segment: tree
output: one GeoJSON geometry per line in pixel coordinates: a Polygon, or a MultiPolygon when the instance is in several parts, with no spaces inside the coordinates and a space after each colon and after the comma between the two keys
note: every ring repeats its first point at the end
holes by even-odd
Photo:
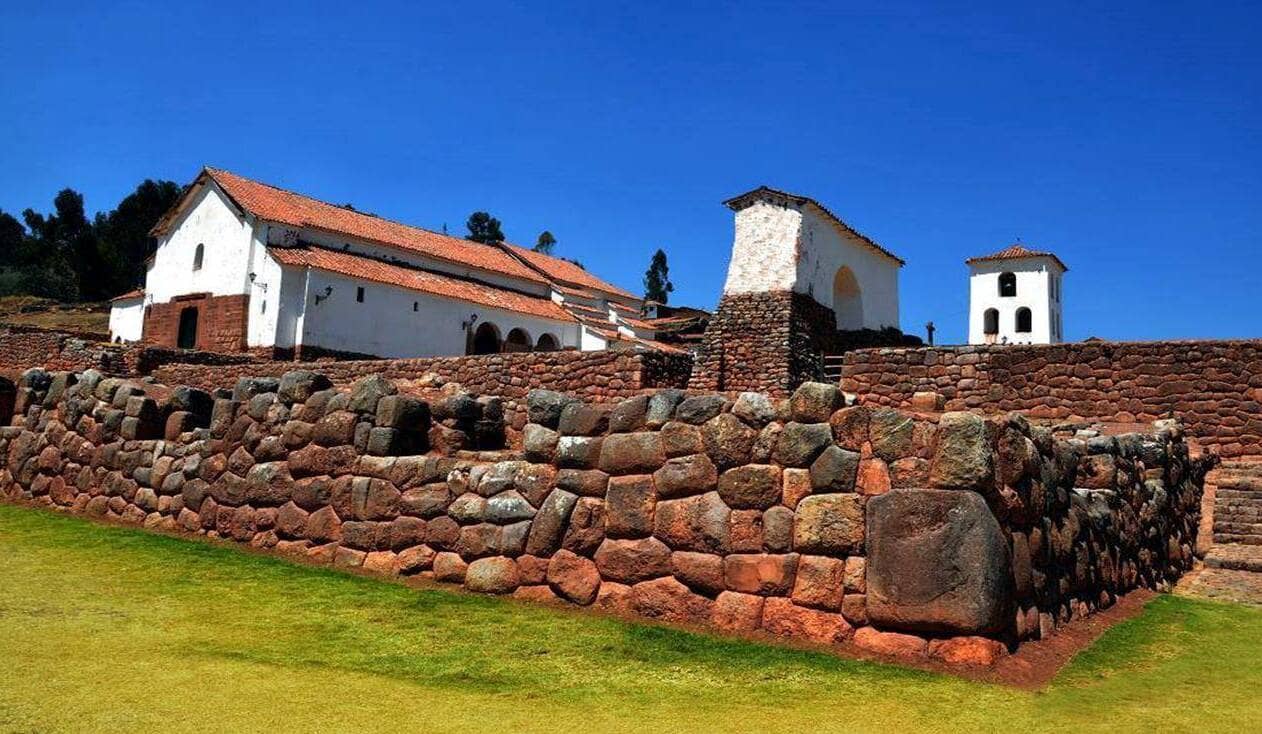
{"type": "Polygon", "coordinates": [[[674,287],[669,278],[667,258],[663,250],[659,248],[653,256],[649,267],[644,276],[645,300],[653,300],[663,304],[667,303],[669,293],[673,292],[674,287]]]}
{"type": "Polygon", "coordinates": [[[0,210],[0,266],[5,266],[17,263],[18,259],[26,244],[26,231],[21,222],[11,215],[0,210]]]}
{"type": "Polygon", "coordinates": [[[466,239],[485,244],[499,243],[505,239],[501,229],[501,223],[487,212],[477,211],[470,215],[467,221],[468,234],[466,239]]]}
{"type": "Polygon", "coordinates": [[[94,224],[103,255],[111,261],[110,296],[142,284],[145,270],[144,261],[152,253],[155,243],[149,232],[161,217],[177,203],[182,193],[182,187],[174,182],[147,179],[107,214],[97,213],[94,224]]]}
{"type": "Polygon", "coordinates": [[[538,237],[535,245],[533,251],[547,255],[551,255],[557,241],[550,231],[544,230],[538,237]]]}

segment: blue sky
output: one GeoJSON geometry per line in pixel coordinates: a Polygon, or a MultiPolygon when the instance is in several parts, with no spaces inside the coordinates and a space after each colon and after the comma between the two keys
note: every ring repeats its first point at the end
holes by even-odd
{"type": "Polygon", "coordinates": [[[205,163],[410,223],[461,232],[469,211],[485,208],[501,219],[509,239],[528,245],[546,227],[559,238],[558,254],[579,258],[594,272],[636,292],[655,247],[668,251],[676,303],[713,307],[722,286],[733,224],[721,200],[763,183],[812,196],[909,262],[901,277],[903,329],[920,335],[927,320],[937,322],[940,342],[965,339],[968,257],[997,250],[1016,240],[1055,251],[1067,262],[1065,326],[1068,338],[1240,337],[1262,334],[1262,45],[1257,43],[1262,7],[1230,3],[1145,3],[1092,10],[1081,4],[974,3],[970,9],[918,3],[416,3],[176,3],[11,3],[0,8],[0,210],[48,209],[56,191],[67,185],[84,192],[89,210],[108,209],[146,176],[188,182],[205,163]]]}

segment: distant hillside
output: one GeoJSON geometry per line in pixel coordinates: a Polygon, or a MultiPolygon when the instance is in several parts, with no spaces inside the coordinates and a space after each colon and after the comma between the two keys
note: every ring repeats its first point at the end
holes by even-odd
{"type": "Polygon", "coordinates": [[[0,296],[0,325],[13,324],[94,334],[98,334],[102,340],[108,340],[109,332],[108,327],[110,304],[106,302],[64,304],[51,299],[28,296],[0,296]]]}

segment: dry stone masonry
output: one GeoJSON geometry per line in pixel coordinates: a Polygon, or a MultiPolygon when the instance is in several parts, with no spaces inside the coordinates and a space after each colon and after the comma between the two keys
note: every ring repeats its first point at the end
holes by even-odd
{"type": "Polygon", "coordinates": [[[933,417],[847,403],[836,386],[808,382],[784,400],[752,392],[733,397],[668,389],[597,405],[548,389],[529,392],[520,451],[505,451],[502,399],[454,392],[429,402],[404,394],[381,374],[364,376],[345,389],[312,369],[238,380],[231,391],[165,386],[83,373],[29,370],[0,397],[0,421],[0,496],[165,531],[224,538],[334,567],[460,584],[471,591],[594,608],[622,615],[959,663],[989,663],[1026,639],[1038,638],[1138,587],[1167,588],[1192,562],[1205,461],[1190,460],[1177,423],[1160,421],[1150,433],[1065,439],[1016,415],[997,419],[955,412],[933,417]]]}

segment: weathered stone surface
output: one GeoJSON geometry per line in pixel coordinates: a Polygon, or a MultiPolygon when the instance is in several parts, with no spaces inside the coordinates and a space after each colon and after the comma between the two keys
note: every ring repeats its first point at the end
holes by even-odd
{"type": "Polygon", "coordinates": [[[822,556],[802,555],[799,560],[791,597],[795,604],[832,611],[840,611],[843,597],[846,562],[839,559],[822,556]]]}
{"type": "Polygon", "coordinates": [[[810,472],[813,493],[817,494],[839,492],[850,492],[854,490],[860,459],[860,454],[831,444],[811,463],[810,472]]]}
{"type": "Polygon", "coordinates": [[[606,534],[613,538],[632,538],[649,536],[653,530],[653,518],[656,501],[653,477],[648,475],[631,475],[610,478],[606,500],[606,534]]]}
{"type": "Polygon", "coordinates": [[[729,526],[729,550],[734,553],[758,553],[763,551],[763,512],[758,510],[733,510],[730,515],[729,526]]]}
{"type": "Polygon", "coordinates": [[[585,556],[592,556],[605,538],[605,502],[601,499],[590,497],[580,497],[576,503],[561,542],[563,548],[585,556]]]}
{"type": "Polygon", "coordinates": [[[645,425],[649,428],[657,428],[671,420],[677,407],[683,400],[685,396],[683,390],[673,389],[666,389],[653,394],[649,399],[645,416],[645,425]]]}
{"type": "Polygon", "coordinates": [[[980,416],[966,412],[950,412],[942,415],[938,423],[937,439],[930,471],[930,482],[933,487],[956,489],[981,489],[988,485],[993,476],[992,454],[987,437],[986,423],[980,416]]]}
{"type": "Polygon", "coordinates": [[[700,429],[706,452],[720,470],[738,466],[749,462],[754,444],[758,436],[756,431],[731,413],[724,413],[705,422],[700,429]]]}
{"type": "Polygon", "coordinates": [[[655,509],[655,521],[654,534],[674,549],[723,554],[730,549],[730,509],[715,491],[704,494],[682,499],[660,500],[655,509]]]}
{"type": "Polygon", "coordinates": [[[431,547],[423,544],[400,550],[396,557],[394,564],[394,572],[403,575],[412,575],[432,568],[436,553],[431,547]]]}
{"type": "Polygon", "coordinates": [[[952,665],[990,667],[1008,652],[1002,643],[996,640],[977,636],[965,636],[934,640],[929,643],[927,652],[930,657],[952,665]]]}
{"type": "Polygon", "coordinates": [[[782,475],[783,481],[781,504],[791,509],[795,509],[799,502],[812,493],[812,489],[809,470],[800,468],[783,469],[782,475]]]}
{"type": "Polygon", "coordinates": [[[475,559],[466,569],[464,581],[465,587],[472,591],[484,593],[501,594],[511,593],[520,585],[520,579],[516,563],[510,558],[502,556],[475,559]]]}
{"type": "Polygon", "coordinates": [[[770,552],[787,552],[792,548],[793,527],[795,515],[794,511],[784,506],[774,506],[763,513],[763,548],[770,552]]]}
{"type": "Polygon", "coordinates": [[[658,496],[664,499],[671,499],[700,494],[713,490],[717,486],[718,476],[715,465],[707,454],[693,454],[669,459],[653,474],[658,496]]]}
{"type": "Polygon", "coordinates": [[[556,457],[559,438],[559,433],[539,424],[531,423],[525,426],[522,433],[524,454],[527,460],[537,462],[552,462],[556,457]]]}
{"type": "Polygon", "coordinates": [[[599,469],[610,474],[622,474],[651,473],[664,464],[666,460],[663,444],[659,432],[638,432],[636,433],[614,434],[604,438],[600,453],[599,469]]]}
{"type": "Polygon", "coordinates": [[[854,490],[861,494],[871,496],[882,494],[890,490],[892,485],[890,472],[884,460],[873,458],[860,461],[854,490]]]}
{"type": "Polygon", "coordinates": [[[609,413],[608,409],[579,402],[571,402],[563,407],[558,424],[558,430],[561,435],[594,436],[603,435],[609,427],[609,413]]]}
{"type": "Polygon", "coordinates": [[[774,405],[766,394],[754,392],[742,392],[732,407],[731,413],[752,427],[760,429],[775,419],[776,414],[774,405]]]}
{"type": "Polygon", "coordinates": [[[529,533],[525,549],[528,554],[546,556],[556,551],[560,544],[578,498],[575,494],[561,489],[555,489],[547,496],[536,514],[529,533]]]}
{"type": "Polygon", "coordinates": [[[829,421],[833,431],[834,441],[843,448],[858,451],[869,441],[869,417],[872,410],[866,406],[854,406],[839,409],[830,416],[829,421]]]}
{"type": "Polygon", "coordinates": [[[634,584],[631,588],[628,597],[628,608],[634,613],[647,618],[679,623],[703,623],[709,620],[711,613],[712,601],[695,593],[675,578],[668,576],[634,584]]]}
{"type": "Polygon", "coordinates": [[[562,549],[552,556],[547,568],[547,582],[556,594],[570,601],[584,606],[592,603],[596,597],[601,584],[601,577],[596,564],[589,559],[562,549]]]}
{"type": "Polygon", "coordinates": [[[278,387],[278,393],[281,400],[290,403],[305,403],[314,393],[331,388],[331,383],[325,375],[307,370],[294,370],[285,373],[280,379],[278,387]]]}
{"type": "Polygon", "coordinates": [[[751,464],[730,469],[724,472],[718,481],[718,492],[727,505],[736,509],[767,509],[779,503],[782,493],[782,482],[781,469],[773,465],[751,464]]]}
{"type": "Polygon", "coordinates": [[[719,630],[732,633],[749,633],[758,629],[762,620],[764,597],[736,592],[724,591],[717,596],[712,608],[711,623],[719,630]]]}
{"type": "Polygon", "coordinates": [[[807,497],[798,504],[795,515],[794,530],[794,549],[801,552],[823,555],[843,556],[862,552],[864,545],[864,513],[859,496],[852,494],[828,494],[807,497]]]}
{"type": "Polygon", "coordinates": [[[459,554],[451,552],[438,552],[431,563],[435,580],[450,583],[463,583],[469,564],[463,560],[459,554]]]}
{"type": "Polygon", "coordinates": [[[777,441],[773,454],[773,462],[784,467],[808,467],[822,451],[832,443],[832,430],[828,423],[805,423],[791,422],[786,424],[777,441]]]}
{"type": "Polygon", "coordinates": [[[514,490],[509,490],[497,494],[487,500],[485,508],[485,517],[488,522],[499,524],[509,524],[523,520],[529,520],[535,516],[535,508],[520,494],[514,490]]]}
{"type": "Polygon", "coordinates": [[[675,577],[694,591],[710,596],[714,596],[725,589],[723,570],[723,558],[717,555],[684,551],[676,551],[671,555],[672,571],[675,577]]]}
{"type": "Polygon", "coordinates": [[[664,449],[669,458],[700,453],[704,451],[704,443],[702,439],[700,429],[696,426],[675,421],[671,421],[662,426],[659,432],[662,437],[664,449]]]}
{"type": "Polygon", "coordinates": [[[880,631],[872,627],[862,627],[854,632],[853,641],[856,646],[870,652],[885,656],[901,658],[922,658],[926,656],[928,649],[928,643],[925,639],[912,635],[894,632],[880,631]]]}
{"type": "Polygon", "coordinates": [[[671,550],[655,537],[635,540],[605,539],[595,553],[595,562],[601,576],[606,579],[628,584],[671,574],[671,550]]]}
{"type": "Polygon", "coordinates": [[[556,488],[565,490],[579,496],[604,498],[610,477],[607,473],[594,469],[585,470],[577,469],[562,469],[557,472],[555,480],[556,488]]]}
{"type": "Polygon", "coordinates": [[[744,593],[757,594],[765,596],[788,594],[793,585],[799,555],[790,553],[780,555],[758,554],[735,554],[724,557],[723,561],[725,585],[727,589],[744,593]]]}
{"type": "Polygon", "coordinates": [[[721,395],[712,394],[689,397],[679,403],[674,412],[674,418],[678,421],[695,425],[700,425],[719,415],[723,410],[727,402],[726,398],[721,395]]]}
{"type": "Polygon", "coordinates": [[[419,432],[428,431],[431,421],[429,405],[420,399],[406,395],[387,395],[380,398],[377,404],[376,415],[376,426],[419,432]]]}
{"type": "Polygon", "coordinates": [[[816,382],[805,382],[796,389],[789,402],[793,420],[802,423],[821,423],[828,422],[833,413],[843,405],[842,392],[836,385],[816,382]]]}
{"type": "Polygon", "coordinates": [[[376,413],[380,399],[387,396],[394,395],[398,392],[394,383],[379,374],[372,374],[358,380],[351,386],[347,409],[356,413],[372,415],[376,413]]]}
{"type": "Polygon", "coordinates": [[[615,405],[609,415],[609,421],[608,430],[615,433],[639,431],[645,427],[646,414],[649,403],[649,395],[640,395],[623,400],[615,405]]]}
{"type": "MultiPolygon", "coordinates": [[[[599,437],[562,436],[558,439],[557,450],[557,465],[564,468],[581,469],[595,469],[600,462],[604,439],[599,437]]],[[[617,434],[621,435],[636,435],[634,434],[617,434]]]]}
{"type": "Polygon", "coordinates": [[[576,398],[551,390],[536,389],[529,392],[526,399],[528,419],[530,423],[536,423],[550,429],[557,429],[565,406],[574,402],[578,402],[576,398]]]}
{"type": "Polygon", "coordinates": [[[947,490],[899,490],[872,498],[868,505],[867,613],[874,623],[884,628],[961,635],[1000,632],[1011,620],[1013,590],[1008,544],[999,525],[983,499],[974,492],[947,490]]]}
{"type": "Polygon", "coordinates": [[[852,633],[852,628],[841,615],[794,605],[790,599],[782,597],[767,597],[764,602],[761,626],[766,632],[786,637],[806,640],[821,644],[830,645],[845,641],[852,633]]]}

